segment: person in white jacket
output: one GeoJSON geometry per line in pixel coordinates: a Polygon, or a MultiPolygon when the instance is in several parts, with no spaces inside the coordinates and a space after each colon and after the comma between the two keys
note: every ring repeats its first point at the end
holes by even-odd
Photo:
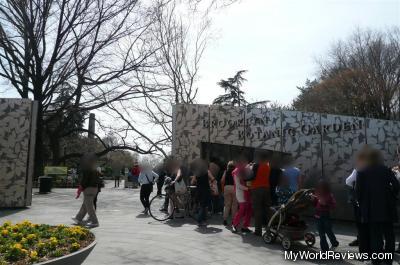
{"type": "MultiPolygon", "coordinates": [[[[355,188],[357,177],[358,171],[362,170],[362,169],[365,165],[365,157],[363,157],[364,152],[361,152],[357,155],[356,160],[356,166],[353,170],[351,174],[346,178],[345,183],[345,184],[351,188],[352,192],[353,193],[355,188]]],[[[352,203],[354,208],[354,213],[357,226],[358,227],[359,227],[359,223],[358,212],[357,207],[358,207],[354,198],[355,195],[353,194],[351,200],[352,203]]],[[[358,246],[359,242],[358,241],[358,234],[356,239],[349,243],[349,246],[358,246]]],[[[368,147],[363,147],[366,148],[368,147]]]]}
{"type": "Polygon", "coordinates": [[[352,188],[354,187],[356,181],[357,175],[357,169],[353,169],[352,173],[347,177],[345,181],[346,185],[352,188]]]}
{"type": "Polygon", "coordinates": [[[153,171],[150,165],[146,164],[144,164],[140,173],[139,176],[138,180],[141,185],[140,195],[140,199],[143,205],[144,209],[142,213],[147,215],[149,210],[150,204],[149,197],[150,199],[150,194],[152,193],[154,184],[158,179],[158,174],[153,171]]]}

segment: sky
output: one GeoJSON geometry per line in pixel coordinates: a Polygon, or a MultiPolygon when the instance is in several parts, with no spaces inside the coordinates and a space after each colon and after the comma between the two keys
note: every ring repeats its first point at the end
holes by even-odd
{"type": "Polygon", "coordinates": [[[217,36],[208,46],[201,63],[200,74],[198,103],[210,104],[214,98],[224,92],[216,84],[219,80],[233,76],[239,70],[248,70],[245,76],[248,80],[244,87],[249,101],[268,100],[275,101],[288,105],[298,94],[297,86],[301,86],[307,78],[311,79],[317,75],[316,59],[325,56],[332,44],[347,37],[358,28],[364,29],[385,30],[395,25],[400,26],[400,0],[243,0],[219,12],[213,19],[213,26],[217,36]]]}
{"type": "MultiPolygon", "coordinates": [[[[298,94],[297,86],[303,85],[306,79],[312,79],[316,76],[317,68],[316,59],[325,56],[332,44],[339,40],[348,37],[356,28],[384,30],[395,25],[400,26],[400,0],[238,0],[238,2],[227,8],[218,11],[212,14],[212,30],[214,37],[209,43],[201,61],[198,85],[199,91],[197,103],[209,104],[224,91],[215,84],[221,79],[225,79],[232,76],[239,70],[249,70],[245,75],[248,81],[244,85],[248,101],[270,100],[289,105],[298,94]]],[[[13,89],[0,94],[4,97],[19,97],[13,89]]],[[[0,88],[8,87],[6,83],[0,82],[0,88]]]]}

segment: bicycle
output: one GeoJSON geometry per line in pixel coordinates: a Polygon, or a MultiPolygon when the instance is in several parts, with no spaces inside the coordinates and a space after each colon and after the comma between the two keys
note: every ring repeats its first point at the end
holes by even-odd
{"type": "MultiPolygon", "coordinates": [[[[157,195],[152,198],[150,202],[149,212],[151,217],[158,221],[165,221],[173,218],[175,213],[182,211],[184,213],[184,217],[186,216],[190,217],[194,219],[198,213],[199,205],[195,198],[196,186],[188,186],[186,192],[182,194],[178,194],[174,193],[167,188],[168,198],[166,194],[157,195]],[[168,209],[173,209],[169,212],[168,209]]],[[[208,214],[212,213],[213,209],[212,203],[208,210],[208,214]]]]}

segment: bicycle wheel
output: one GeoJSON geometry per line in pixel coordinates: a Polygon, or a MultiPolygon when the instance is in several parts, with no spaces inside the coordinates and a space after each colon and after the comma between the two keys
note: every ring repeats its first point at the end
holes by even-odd
{"type": "MultiPolygon", "coordinates": [[[[173,216],[173,210],[172,212],[172,213],[168,213],[168,207],[167,205],[166,210],[164,207],[166,206],[165,203],[166,196],[167,195],[163,194],[161,195],[157,195],[151,199],[150,204],[149,212],[150,214],[155,220],[160,221],[164,221],[173,216]]],[[[169,205],[169,207],[173,207],[171,208],[174,209],[173,205],[169,205]]],[[[169,200],[169,204],[173,203],[171,202],[173,201],[169,200]]]]}

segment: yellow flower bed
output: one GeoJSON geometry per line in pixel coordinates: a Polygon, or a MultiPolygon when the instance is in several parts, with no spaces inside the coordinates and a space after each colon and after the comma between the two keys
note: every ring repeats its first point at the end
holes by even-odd
{"type": "Polygon", "coordinates": [[[19,265],[32,264],[63,256],[76,251],[90,244],[95,239],[88,229],[79,226],[73,227],[68,227],[64,225],[55,226],[34,224],[26,220],[22,222],[14,224],[7,222],[0,226],[0,265],[18,264],[19,265]]]}

